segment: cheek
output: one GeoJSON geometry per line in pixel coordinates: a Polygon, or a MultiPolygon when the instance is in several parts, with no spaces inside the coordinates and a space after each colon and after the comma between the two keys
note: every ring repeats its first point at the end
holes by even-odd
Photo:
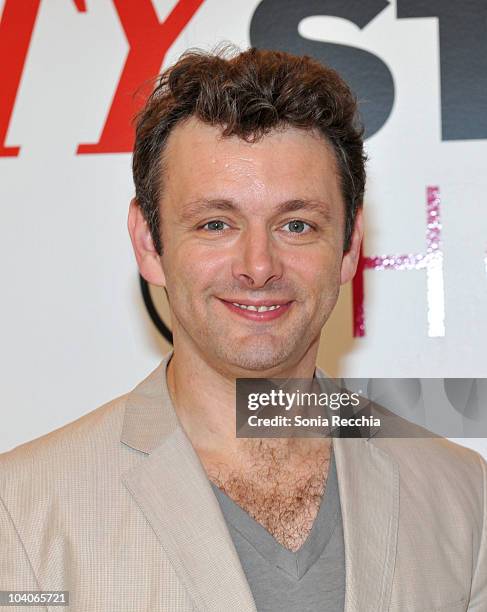
{"type": "Polygon", "coordinates": [[[319,249],[311,249],[296,253],[293,257],[288,259],[288,268],[294,272],[295,276],[299,279],[303,286],[306,286],[312,293],[320,293],[321,289],[339,282],[340,276],[340,260],[335,252],[330,249],[324,247],[319,249]]]}
{"type": "Polygon", "coordinates": [[[177,288],[183,284],[186,294],[192,294],[199,293],[207,287],[213,286],[217,280],[224,277],[224,273],[228,266],[227,258],[222,253],[221,249],[213,248],[212,249],[197,247],[194,244],[187,248],[183,245],[169,255],[166,264],[167,270],[166,275],[170,277],[172,281],[172,285],[177,288]]]}

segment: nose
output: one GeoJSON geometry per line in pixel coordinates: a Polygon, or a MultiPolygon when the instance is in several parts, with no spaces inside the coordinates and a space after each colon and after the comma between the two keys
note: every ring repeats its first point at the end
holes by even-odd
{"type": "Polygon", "coordinates": [[[237,249],[237,253],[232,267],[233,276],[243,285],[250,288],[259,288],[271,283],[281,278],[283,273],[283,265],[281,257],[278,251],[278,247],[273,243],[273,239],[266,228],[257,228],[247,228],[247,231],[243,233],[236,245],[237,249]]]}

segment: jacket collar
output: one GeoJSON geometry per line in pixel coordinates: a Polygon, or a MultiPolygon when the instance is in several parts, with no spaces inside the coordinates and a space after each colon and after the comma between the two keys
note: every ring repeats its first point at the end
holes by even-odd
{"type": "Polygon", "coordinates": [[[167,385],[166,374],[167,366],[173,354],[172,349],[163,359],[156,369],[152,372],[128,394],[121,436],[121,442],[136,450],[149,454],[165,439],[181,427],[179,420],[174,410],[167,385]]]}

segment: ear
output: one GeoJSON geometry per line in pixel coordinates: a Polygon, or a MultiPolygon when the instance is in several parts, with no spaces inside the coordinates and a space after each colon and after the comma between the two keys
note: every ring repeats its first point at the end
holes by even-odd
{"type": "Polygon", "coordinates": [[[154,246],[150,230],[136,198],[133,198],[130,203],[128,218],[128,229],[140,273],[143,278],[148,282],[157,286],[165,286],[166,282],[161,259],[154,246]]]}
{"type": "Polygon", "coordinates": [[[350,249],[343,256],[341,267],[341,284],[344,284],[350,281],[354,277],[358,264],[360,253],[360,248],[363,236],[363,212],[361,206],[356,213],[353,232],[352,233],[350,249]]]}

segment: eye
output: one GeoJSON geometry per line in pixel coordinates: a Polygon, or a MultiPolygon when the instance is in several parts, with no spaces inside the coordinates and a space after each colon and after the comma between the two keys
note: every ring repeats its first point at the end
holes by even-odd
{"type": "Polygon", "coordinates": [[[288,233],[295,233],[297,234],[308,233],[306,232],[313,228],[307,223],[303,221],[299,220],[291,220],[282,227],[289,227],[288,233]],[[305,229],[308,228],[308,230],[305,229]]]}
{"type": "Polygon", "coordinates": [[[222,226],[226,226],[229,227],[228,224],[220,220],[212,220],[208,222],[201,226],[201,229],[205,229],[212,232],[218,232],[223,231],[224,227],[222,226]]]}

